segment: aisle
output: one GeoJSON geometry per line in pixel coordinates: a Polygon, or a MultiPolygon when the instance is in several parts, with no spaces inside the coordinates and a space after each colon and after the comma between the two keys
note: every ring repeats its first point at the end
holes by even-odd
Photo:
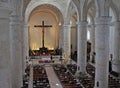
{"type": "Polygon", "coordinates": [[[50,66],[45,66],[46,72],[48,76],[49,81],[51,88],[63,88],[59,80],[54,71],[52,66],[48,65],[50,66]]]}
{"type": "Polygon", "coordinates": [[[33,88],[33,68],[34,67],[30,66],[30,76],[29,81],[28,88],[33,88]]]}

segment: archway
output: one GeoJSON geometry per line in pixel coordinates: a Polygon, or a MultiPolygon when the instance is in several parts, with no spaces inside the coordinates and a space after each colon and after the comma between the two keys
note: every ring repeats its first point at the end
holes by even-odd
{"type": "Polygon", "coordinates": [[[42,31],[41,29],[43,28],[36,28],[33,26],[37,25],[41,25],[43,20],[45,24],[43,25],[47,25],[49,24],[51,25],[51,29],[50,27],[44,28],[45,29],[44,32],[44,44],[47,49],[52,50],[52,51],[57,49],[60,48],[61,48],[60,43],[61,41],[59,40],[62,40],[60,36],[61,35],[62,35],[61,29],[62,30],[60,26],[63,24],[63,16],[60,10],[55,6],[51,4],[42,4],[37,6],[32,10],[30,11],[33,11],[29,14],[27,14],[27,16],[30,16],[28,17],[27,18],[25,14],[26,19],[28,19],[28,21],[26,20],[28,22],[29,28],[29,34],[28,32],[29,38],[29,50],[35,50],[35,51],[40,49],[42,47],[43,43],[42,37],[43,33],[42,35],[42,31]]]}
{"type": "Polygon", "coordinates": [[[42,27],[42,21],[44,21],[44,25],[49,24],[52,26],[50,27],[44,27],[44,43],[45,47],[46,47],[51,50],[52,48],[52,50],[57,48],[58,46],[58,41],[59,25],[59,20],[55,13],[51,10],[49,9],[48,8],[49,5],[48,4],[46,8],[46,5],[41,5],[43,6],[38,7],[35,9],[34,10],[31,14],[30,18],[29,19],[29,27],[30,25],[29,34],[29,39],[30,39],[29,41],[30,45],[30,49],[35,50],[39,50],[40,47],[44,47],[42,45],[42,29],[41,27],[37,28],[33,26],[37,25],[41,25],[42,27]]]}

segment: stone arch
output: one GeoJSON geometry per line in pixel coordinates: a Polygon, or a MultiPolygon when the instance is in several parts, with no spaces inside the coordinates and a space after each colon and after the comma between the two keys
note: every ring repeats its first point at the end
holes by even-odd
{"type": "Polygon", "coordinates": [[[110,4],[110,8],[111,8],[115,17],[116,22],[119,18],[119,11],[115,4],[111,1],[113,0],[111,0],[110,4]]]}
{"type": "MultiPolygon", "coordinates": [[[[45,8],[43,7],[47,8],[53,11],[53,12],[59,19],[62,25],[64,22],[64,13],[65,15],[64,10],[62,7],[62,2],[59,3],[55,2],[54,1],[54,0],[51,2],[46,1],[48,0],[44,1],[46,0],[41,1],[37,1],[31,0],[28,4],[27,2],[26,8],[22,8],[26,10],[23,12],[24,18],[24,23],[28,26],[24,28],[27,29],[27,30],[24,31],[27,31],[28,30],[29,25],[28,24],[29,18],[32,12],[36,9],[40,7],[41,8],[45,8]],[[47,6],[49,7],[44,7],[46,6],[47,6]]],[[[29,40],[28,36],[29,38],[28,33],[29,32],[25,32],[25,34],[29,40]]],[[[28,43],[30,42],[27,42],[26,45],[26,46],[30,45],[28,43]]],[[[29,47],[26,48],[29,50],[29,47]]]]}
{"type": "Polygon", "coordinates": [[[70,1],[67,9],[67,13],[65,17],[66,17],[67,20],[66,20],[69,25],[70,19],[70,17],[75,14],[77,15],[77,22],[79,19],[79,12],[77,7],[73,1],[70,1]]]}
{"type": "MultiPolygon", "coordinates": [[[[32,12],[33,14],[35,10],[40,9],[46,10],[47,8],[48,12],[50,12],[53,16],[54,14],[54,16],[56,19],[57,20],[61,23],[64,23],[63,16],[61,12],[58,10],[60,9],[58,9],[54,6],[50,4],[43,4],[39,6],[38,6],[35,8],[33,10],[29,16],[30,17],[32,16],[32,12]]],[[[30,18],[28,18],[28,22],[29,20],[30,18]]]]}
{"type": "Polygon", "coordinates": [[[87,15],[89,15],[91,18],[92,23],[94,23],[95,12],[94,1],[92,0],[92,1],[88,3],[86,10],[86,14],[85,19],[87,19],[87,15]]]}
{"type": "MultiPolygon", "coordinates": [[[[84,15],[84,19],[87,19],[87,14],[89,13],[89,9],[93,7],[94,9],[93,14],[95,18],[96,13],[95,15],[95,9],[96,11],[98,7],[94,6],[94,4],[95,4],[93,0],[91,0],[87,5],[86,7],[85,5],[86,10],[85,8],[83,13],[84,15]]],[[[109,4],[109,9],[111,9],[114,15],[116,20],[119,19],[119,11],[115,4],[111,1],[113,0],[111,0],[107,3],[109,4]]],[[[87,3],[87,0],[86,1],[87,3]]],[[[92,14],[91,13],[91,15],[92,15],[92,14]]]]}
{"type": "MultiPolygon", "coordinates": [[[[77,14],[78,19],[77,17],[78,21],[77,19],[78,23],[81,19],[81,15],[80,2],[77,0],[72,0],[71,3],[72,1],[74,5],[77,13],[77,14]]],[[[70,5],[70,4],[69,3],[69,5],[70,5]]]]}
{"type": "Polygon", "coordinates": [[[105,1],[99,0],[95,0],[95,4],[96,12],[96,17],[107,16],[109,16],[109,8],[111,0],[103,0],[105,1]],[[104,4],[101,4],[102,3],[104,4]]]}
{"type": "Polygon", "coordinates": [[[94,15],[92,13],[94,12],[91,11],[90,13],[90,11],[87,13],[90,18],[91,24],[94,24],[94,15]]]}
{"type": "Polygon", "coordinates": [[[82,15],[82,19],[83,21],[87,21],[87,6],[88,0],[85,0],[84,4],[82,10],[83,8],[82,15]]]}
{"type": "MultiPolygon", "coordinates": [[[[82,19],[83,21],[87,21],[87,16],[91,14],[91,17],[93,15],[94,17],[95,13],[95,10],[92,9],[95,9],[94,4],[94,0],[89,1],[91,0],[85,0],[83,7],[82,15],[82,19]],[[90,8],[92,8],[91,12],[90,10],[89,12],[90,8]]],[[[92,20],[93,20],[93,19],[92,18],[92,20]]]]}
{"type": "MultiPolygon", "coordinates": [[[[31,0],[31,1],[28,5],[25,12],[25,23],[27,23],[29,19],[31,13],[36,7],[46,4],[48,4],[48,2],[44,2],[38,1],[37,2],[33,0],[31,0]]],[[[61,7],[55,3],[51,2],[49,2],[49,6],[54,7],[54,10],[55,8],[57,12],[58,11],[57,13],[61,16],[63,22],[64,15],[63,11],[61,7]]]]}

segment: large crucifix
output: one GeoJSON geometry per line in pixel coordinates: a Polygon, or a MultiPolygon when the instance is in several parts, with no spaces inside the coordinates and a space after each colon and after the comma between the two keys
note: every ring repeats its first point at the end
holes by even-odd
{"type": "Polygon", "coordinates": [[[33,27],[41,27],[42,29],[42,48],[46,47],[44,45],[44,32],[45,34],[44,28],[51,27],[53,26],[51,25],[46,25],[45,26],[44,21],[42,21],[42,25],[36,25],[33,27]]]}

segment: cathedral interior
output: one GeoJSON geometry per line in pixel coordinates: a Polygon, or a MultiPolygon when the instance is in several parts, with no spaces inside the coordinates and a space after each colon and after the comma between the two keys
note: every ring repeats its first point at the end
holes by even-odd
{"type": "Polygon", "coordinates": [[[0,88],[120,88],[120,4],[120,0],[0,0],[0,88]]]}

